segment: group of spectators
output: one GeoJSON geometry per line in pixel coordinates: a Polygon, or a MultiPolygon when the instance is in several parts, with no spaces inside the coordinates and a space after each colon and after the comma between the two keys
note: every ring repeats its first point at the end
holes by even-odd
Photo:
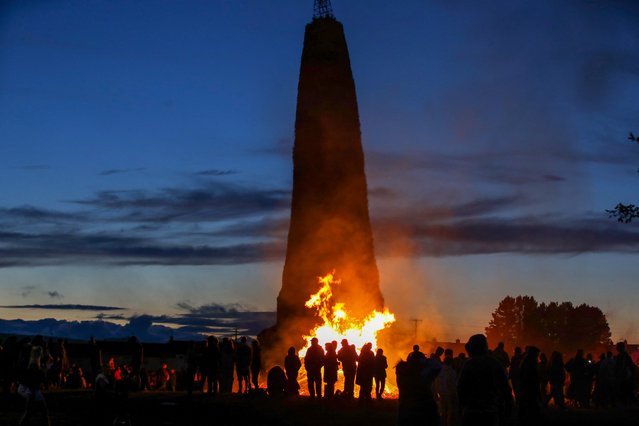
{"type": "MultiPolygon", "coordinates": [[[[347,339],[343,339],[338,351],[338,341],[327,342],[323,347],[319,345],[318,338],[313,337],[303,359],[310,400],[322,398],[322,383],[324,383],[324,397],[330,399],[337,395],[346,398],[353,398],[355,393],[355,385],[359,385],[359,400],[364,401],[372,399],[373,384],[375,381],[375,394],[377,399],[382,399],[385,390],[387,359],[382,349],[378,348],[376,354],[372,350],[372,343],[367,343],[363,346],[358,354],[355,346],[349,343],[347,339]],[[335,389],[341,364],[344,377],[344,390],[335,389]]],[[[295,395],[299,394],[300,386],[298,382],[299,373],[302,366],[302,362],[296,351],[295,347],[290,347],[284,361],[284,369],[278,366],[273,367],[269,371],[267,379],[267,388],[270,395],[284,394],[295,395]]]]}
{"type": "MultiPolygon", "coordinates": [[[[501,342],[491,351],[484,335],[471,336],[465,347],[468,355],[439,347],[430,355],[423,354],[418,345],[395,366],[399,396],[398,425],[427,424],[447,426],[473,424],[501,425],[516,408],[522,424],[540,424],[545,408],[553,406],[560,411],[568,407],[600,407],[627,406],[636,403],[638,369],[622,343],[616,344],[616,350],[601,353],[597,359],[581,350],[565,362],[563,354],[554,350],[549,358],[536,347],[516,348],[510,355],[501,342]]],[[[47,409],[42,390],[94,388],[97,401],[112,392],[124,394],[132,390],[186,390],[190,396],[196,390],[212,394],[233,392],[235,378],[239,394],[258,390],[262,360],[261,349],[257,340],[210,337],[203,341],[191,343],[185,355],[185,364],[177,371],[164,364],[154,372],[144,368],[144,348],[134,336],[128,342],[128,356],[125,362],[116,363],[112,356],[104,360],[99,345],[91,338],[88,354],[90,367],[86,372],[75,363],[69,361],[64,340],[48,341],[37,335],[34,339],[11,337],[0,343],[0,388],[5,396],[14,391],[26,399],[26,408],[20,424],[27,422],[34,410],[41,410],[48,420],[47,409]]],[[[382,399],[385,391],[388,362],[381,347],[374,353],[369,342],[358,351],[344,338],[339,349],[337,340],[320,346],[317,338],[312,338],[302,360],[294,347],[290,347],[281,367],[275,366],[268,371],[266,391],[271,395],[299,395],[300,372],[303,366],[310,399],[341,397],[355,398],[355,385],[359,386],[359,399],[364,402],[372,399],[373,388],[377,399],[382,399]],[[344,376],[344,389],[336,389],[340,366],[344,376]]]]}
{"type": "Polygon", "coordinates": [[[580,350],[564,364],[562,353],[555,351],[551,353],[550,359],[535,346],[528,346],[523,350],[517,346],[511,356],[506,352],[502,342],[491,352],[484,335],[475,335],[470,338],[465,348],[470,358],[461,357],[453,358],[453,350],[440,348],[428,357],[416,345],[405,361],[400,361],[396,367],[397,381],[399,392],[399,425],[425,424],[451,426],[459,424],[466,425],[504,425],[516,407],[521,425],[543,424],[543,413],[550,404],[560,411],[569,406],[587,408],[593,405],[597,407],[626,406],[635,403],[638,369],[627,352],[624,342],[616,345],[616,355],[610,351],[601,354],[598,360],[580,350]]]}

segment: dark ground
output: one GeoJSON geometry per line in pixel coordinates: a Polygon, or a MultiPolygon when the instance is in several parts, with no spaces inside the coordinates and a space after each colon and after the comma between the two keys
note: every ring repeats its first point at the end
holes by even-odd
{"type": "MultiPolygon", "coordinates": [[[[190,401],[184,393],[148,392],[132,394],[127,403],[132,425],[195,425],[284,425],[361,426],[394,425],[397,411],[397,400],[384,400],[363,406],[354,401],[311,402],[307,397],[279,400],[260,395],[243,396],[229,395],[213,398],[197,393],[190,401]]],[[[101,423],[91,391],[61,391],[46,394],[53,426],[71,426],[114,425],[112,415],[106,415],[101,423]]],[[[549,411],[543,425],[639,425],[639,407],[625,409],[591,410],[569,409],[563,412],[549,411]]],[[[15,394],[8,404],[5,400],[0,410],[0,426],[17,425],[23,408],[23,400],[15,394]]],[[[41,424],[41,417],[37,416],[32,419],[31,425],[41,424]]],[[[513,426],[519,423],[512,421],[513,426]]]]}

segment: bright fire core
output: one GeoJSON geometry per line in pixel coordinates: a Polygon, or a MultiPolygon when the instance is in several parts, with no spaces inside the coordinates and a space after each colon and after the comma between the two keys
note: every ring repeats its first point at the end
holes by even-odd
{"type": "Polygon", "coordinates": [[[340,343],[342,339],[346,339],[360,351],[363,345],[370,342],[373,346],[374,351],[377,347],[377,333],[395,321],[395,317],[386,307],[382,313],[374,309],[366,318],[355,318],[349,315],[346,303],[333,300],[332,286],[339,286],[341,281],[334,278],[335,271],[319,278],[320,289],[315,294],[311,295],[305,306],[310,309],[314,309],[318,317],[322,319],[323,323],[309,331],[309,335],[303,336],[308,345],[299,352],[302,358],[310,346],[310,339],[316,336],[322,348],[328,342],[336,341],[340,343]]]}

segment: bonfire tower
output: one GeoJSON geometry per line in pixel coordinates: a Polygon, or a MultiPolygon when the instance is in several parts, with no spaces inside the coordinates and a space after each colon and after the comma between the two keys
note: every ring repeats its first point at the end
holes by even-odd
{"type": "Polygon", "coordinates": [[[318,277],[335,270],[342,284],[335,289],[336,299],[345,301],[351,313],[362,316],[383,307],[368,209],[367,188],[356,93],[343,26],[335,19],[329,0],[315,0],[313,21],[306,26],[299,78],[293,156],[294,171],[291,215],[282,287],[277,300],[277,329],[307,332],[316,320],[304,305],[309,296],[318,290],[318,277]]]}

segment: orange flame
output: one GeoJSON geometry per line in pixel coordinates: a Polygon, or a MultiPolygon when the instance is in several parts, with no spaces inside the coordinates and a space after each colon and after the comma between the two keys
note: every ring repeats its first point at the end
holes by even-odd
{"type": "MultiPolygon", "coordinates": [[[[322,319],[324,323],[311,330],[304,338],[307,342],[313,337],[317,337],[320,345],[324,346],[326,343],[334,341],[340,342],[342,339],[346,339],[360,351],[363,345],[369,342],[373,344],[373,349],[377,349],[377,333],[395,321],[395,316],[386,308],[381,312],[374,310],[363,319],[353,317],[349,315],[344,302],[333,302],[332,285],[340,285],[341,281],[334,278],[335,271],[317,279],[321,287],[315,294],[311,295],[305,306],[310,309],[315,309],[318,317],[322,319]]],[[[307,346],[300,351],[300,356],[304,356],[311,343],[307,343],[307,346]]]]}

